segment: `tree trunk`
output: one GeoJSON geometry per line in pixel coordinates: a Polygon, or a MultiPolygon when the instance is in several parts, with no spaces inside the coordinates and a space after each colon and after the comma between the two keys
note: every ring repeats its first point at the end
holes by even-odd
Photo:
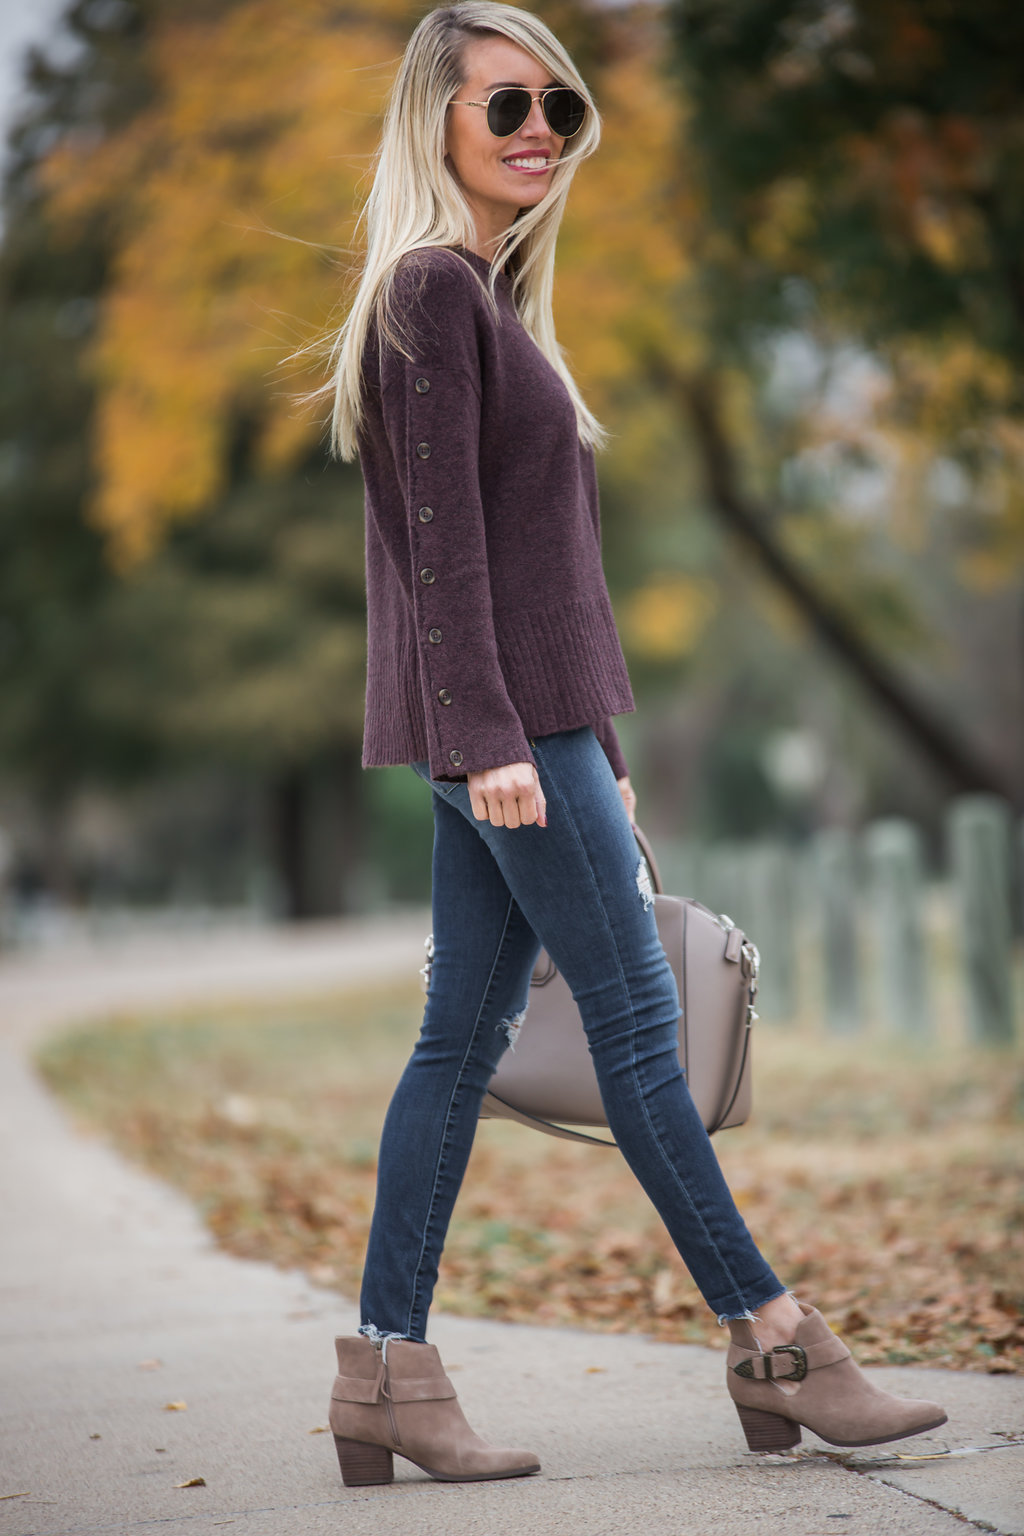
{"type": "Polygon", "coordinates": [[[359,909],[357,875],[362,848],[362,781],[358,751],[336,749],[282,774],[271,787],[271,844],[273,861],[284,895],[284,916],[290,920],[335,916],[359,909]]]}
{"type": "Polygon", "coordinates": [[[742,494],[739,488],[734,455],[721,423],[716,380],[712,374],[684,375],[661,357],[651,364],[656,382],[670,393],[689,419],[703,463],[709,501],[730,530],[754,553],[771,580],[782,589],[817,635],[905,735],[914,747],[958,792],[984,791],[997,794],[1018,806],[1022,805],[1022,789],[1007,782],[1001,772],[972,747],[953,726],[920,700],[850,620],[814,584],[775,537],[770,512],[742,494]]]}

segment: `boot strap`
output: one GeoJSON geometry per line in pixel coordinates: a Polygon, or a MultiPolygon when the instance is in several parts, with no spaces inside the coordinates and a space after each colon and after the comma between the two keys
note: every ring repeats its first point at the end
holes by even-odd
{"type": "Polygon", "coordinates": [[[455,1389],[447,1375],[418,1379],[395,1379],[392,1375],[385,1389],[382,1372],[373,1379],[336,1376],[331,1397],[337,1400],[372,1405],[387,1397],[394,1403],[452,1399],[457,1395],[455,1389]]]}
{"type": "Polygon", "coordinates": [[[791,1345],[777,1346],[768,1353],[744,1351],[744,1358],[731,1367],[735,1373],[744,1379],[802,1381],[809,1371],[837,1363],[849,1357],[850,1351],[840,1338],[833,1334],[830,1338],[808,1346],[791,1345]]]}

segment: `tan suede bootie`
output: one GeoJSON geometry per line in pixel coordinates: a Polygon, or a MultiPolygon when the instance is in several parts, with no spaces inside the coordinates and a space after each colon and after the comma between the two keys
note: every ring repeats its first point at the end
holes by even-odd
{"type": "Polygon", "coordinates": [[[748,1345],[732,1341],[727,1358],[727,1383],[751,1451],[780,1451],[799,1445],[803,1426],[834,1446],[853,1447],[884,1443],[933,1429],[946,1422],[947,1415],[940,1405],[926,1400],[897,1398],[873,1385],[851,1358],[849,1349],[833,1332],[817,1310],[799,1302],[803,1316],[792,1345],[779,1346],[762,1354],[751,1330],[748,1345]]]}
{"type": "Polygon", "coordinates": [[[439,1481],[477,1481],[526,1475],[540,1470],[539,1458],[526,1450],[493,1448],[470,1428],[457,1401],[455,1390],[445,1373],[436,1349],[424,1343],[392,1338],[379,1344],[361,1336],[336,1339],[338,1371],[332,1391],[329,1415],[344,1483],[349,1487],[389,1483],[393,1478],[393,1454],[400,1454],[439,1481]]]}

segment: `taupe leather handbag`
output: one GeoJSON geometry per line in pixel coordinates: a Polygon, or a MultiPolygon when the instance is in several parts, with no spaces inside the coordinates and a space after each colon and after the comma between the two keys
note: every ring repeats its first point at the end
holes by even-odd
{"type": "MultiPolygon", "coordinates": [[[[638,829],[637,839],[651,874],[659,936],[676,978],[680,996],[679,1055],[694,1100],[708,1132],[743,1124],[749,1116],[751,1100],[750,1044],[759,962],[758,949],[726,914],[718,915],[696,900],[665,895],[650,845],[638,829]]],[[[505,1051],[482,1104],[481,1118],[509,1118],[554,1135],[606,1146],[615,1143],[569,1127],[607,1125],[582,1022],[568,985],[543,950],[534,969],[526,1021],[513,1050],[505,1051]]]]}

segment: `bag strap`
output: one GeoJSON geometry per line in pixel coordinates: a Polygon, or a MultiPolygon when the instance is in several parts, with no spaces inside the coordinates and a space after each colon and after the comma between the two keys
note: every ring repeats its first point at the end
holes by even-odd
{"type": "Polygon", "coordinates": [[[615,1147],[617,1143],[612,1140],[595,1137],[522,1112],[488,1090],[481,1106],[481,1115],[486,1118],[488,1101],[501,1106],[501,1115],[492,1118],[510,1119],[530,1128],[536,1129],[555,1137],[601,1146],[615,1147]]]}
{"type": "Polygon", "coordinates": [[[640,827],[634,824],[633,830],[636,841],[647,864],[650,872],[654,893],[663,895],[663,886],[659,870],[650,841],[640,827]]]}
{"type": "Polygon", "coordinates": [[[708,1136],[712,1135],[720,1129],[724,1124],[732,1110],[738,1096],[743,1080],[749,1050],[752,1021],[748,1018],[745,1028],[744,1043],[732,1093],[725,1107],[715,1119],[714,1124],[708,1128],[708,1136]]]}

